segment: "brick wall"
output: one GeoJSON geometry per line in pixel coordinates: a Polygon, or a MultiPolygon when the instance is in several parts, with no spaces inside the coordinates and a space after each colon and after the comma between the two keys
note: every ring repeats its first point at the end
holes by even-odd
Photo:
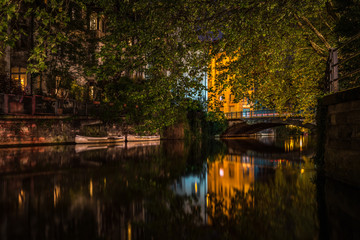
{"type": "Polygon", "coordinates": [[[122,135],[123,127],[119,124],[102,124],[101,121],[84,119],[62,118],[45,118],[37,117],[29,118],[13,117],[11,118],[0,118],[0,146],[11,145],[49,144],[70,143],[74,143],[76,133],[77,134],[81,134],[84,132],[85,126],[94,126],[95,131],[98,127],[100,125],[107,135],[122,135]]]}
{"type": "Polygon", "coordinates": [[[327,106],[326,127],[325,158],[325,168],[326,174],[332,178],[357,186],[360,186],[360,88],[357,88],[341,92],[327,96],[323,99],[323,104],[327,106]]]}

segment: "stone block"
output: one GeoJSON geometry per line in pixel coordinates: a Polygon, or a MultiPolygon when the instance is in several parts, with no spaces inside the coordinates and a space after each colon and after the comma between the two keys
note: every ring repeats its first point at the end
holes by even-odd
{"type": "Polygon", "coordinates": [[[336,126],[332,126],[328,128],[326,132],[327,138],[330,139],[338,139],[338,128],[336,126]]]}
{"type": "Polygon", "coordinates": [[[359,155],[360,153],[360,137],[356,138],[352,138],[351,142],[350,146],[351,144],[351,149],[354,150],[359,150],[359,155]]]}
{"type": "Polygon", "coordinates": [[[352,110],[352,102],[344,102],[342,103],[336,104],[336,112],[339,113],[350,111],[352,110]]]}
{"type": "Polygon", "coordinates": [[[360,172],[360,149],[354,150],[345,150],[326,147],[325,152],[325,170],[327,174],[333,178],[349,184],[354,185],[360,186],[360,178],[358,177],[360,172]]]}
{"type": "Polygon", "coordinates": [[[332,125],[336,125],[336,114],[332,114],[329,116],[330,120],[330,124],[332,125]]]}
{"type": "Polygon", "coordinates": [[[343,112],[339,113],[337,113],[336,116],[336,125],[342,124],[346,124],[347,122],[347,113],[343,112]]]}
{"type": "Polygon", "coordinates": [[[347,113],[346,112],[347,119],[347,123],[352,124],[359,124],[360,122],[360,110],[353,110],[355,111],[351,111],[347,113]]]}
{"type": "Polygon", "coordinates": [[[328,108],[328,113],[331,114],[338,112],[337,111],[335,103],[334,105],[329,105],[328,108]]]}
{"type": "Polygon", "coordinates": [[[353,133],[353,127],[350,125],[340,125],[338,128],[338,137],[341,139],[350,139],[352,137],[353,133]]]}
{"type": "Polygon", "coordinates": [[[359,110],[360,112],[360,100],[355,100],[357,101],[352,101],[351,104],[351,109],[354,110],[359,110]]]}
{"type": "Polygon", "coordinates": [[[352,138],[355,139],[353,140],[358,139],[359,142],[360,140],[360,125],[357,125],[353,126],[353,133],[352,138]]]}
{"type": "Polygon", "coordinates": [[[346,139],[341,139],[338,138],[334,139],[327,139],[326,146],[324,147],[334,149],[346,150],[351,149],[351,141],[350,139],[344,140],[346,139]]]}

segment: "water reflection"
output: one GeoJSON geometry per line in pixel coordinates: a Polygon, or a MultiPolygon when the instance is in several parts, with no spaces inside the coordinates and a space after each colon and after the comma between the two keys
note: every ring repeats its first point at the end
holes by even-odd
{"type": "Polygon", "coordinates": [[[298,239],[317,238],[319,227],[317,215],[316,189],[311,179],[315,175],[310,158],[313,150],[308,145],[311,141],[305,137],[284,140],[267,138],[255,139],[242,139],[233,141],[186,144],[182,141],[111,145],[83,145],[0,149],[0,239],[236,239],[240,238],[247,239],[298,239]],[[292,141],[293,146],[292,151],[287,147],[292,141]]]}

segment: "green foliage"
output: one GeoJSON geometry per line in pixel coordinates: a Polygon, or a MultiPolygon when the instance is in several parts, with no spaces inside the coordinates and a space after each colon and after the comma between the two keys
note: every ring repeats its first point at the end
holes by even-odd
{"type": "Polygon", "coordinates": [[[221,112],[208,112],[207,117],[208,134],[211,136],[218,135],[222,133],[227,128],[228,124],[227,119],[226,121],[225,115],[221,112]]]}
{"type": "MultiPolygon", "coordinates": [[[[104,92],[100,99],[105,102],[113,102],[123,110],[128,123],[135,124],[142,130],[155,131],[175,123],[178,116],[192,103],[187,99],[200,97],[204,87],[201,82],[207,73],[210,60],[220,53],[226,53],[217,58],[216,81],[212,91],[222,92],[225,88],[230,87],[236,102],[246,98],[260,108],[266,107],[281,112],[299,112],[309,121],[313,121],[317,100],[326,90],[325,73],[328,50],[345,43],[356,35],[359,28],[359,1],[332,0],[300,1],[293,0],[287,1],[272,0],[268,1],[235,0],[212,2],[201,2],[193,0],[156,1],[140,0],[119,1],[115,0],[88,1],[82,0],[69,0],[41,2],[34,0],[15,1],[5,0],[0,3],[0,50],[4,50],[4,46],[14,46],[18,39],[29,34],[29,30],[22,26],[21,21],[30,20],[35,40],[28,61],[28,70],[32,73],[46,73],[49,77],[49,89],[54,88],[56,76],[60,81],[59,86],[66,89],[72,88],[74,79],[82,86],[86,83],[86,77],[94,76],[104,92]],[[103,17],[106,23],[106,34],[100,38],[89,27],[89,19],[92,14],[103,17]],[[226,57],[229,61],[225,66],[221,63],[226,57]]],[[[349,44],[340,51],[343,59],[359,51],[359,38],[349,44]]],[[[358,69],[359,55],[341,67],[345,73],[358,69]]],[[[214,132],[219,132],[223,127],[221,122],[214,124],[214,132]]],[[[358,74],[351,78],[350,83],[358,83],[358,74]]]]}
{"type": "Polygon", "coordinates": [[[224,52],[227,53],[218,59],[218,71],[223,71],[216,76],[218,86],[229,86],[236,100],[247,98],[259,107],[265,107],[282,112],[299,112],[311,122],[314,117],[314,113],[317,97],[322,95],[322,84],[326,67],[326,61],[329,48],[335,45],[335,37],[332,31],[334,24],[326,11],[326,1],[320,0],[315,2],[281,1],[276,0],[263,2],[245,1],[234,1],[218,10],[228,13],[223,15],[223,21],[218,24],[226,27],[217,26],[225,36],[213,47],[212,54],[224,52]],[[226,56],[230,62],[225,68],[221,63],[226,56]]]}
{"type": "MultiPolygon", "coordinates": [[[[276,137],[284,137],[300,135],[304,133],[304,129],[300,127],[296,126],[292,126],[290,127],[286,125],[285,126],[281,126],[274,128],[276,133],[276,137]]],[[[308,129],[307,131],[309,131],[308,129]]]]}
{"type": "Polygon", "coordinates": [[[83,95],[85,91],[84,87],[80,86],[74,81],[71,84],[70,89],[70,93],[71,95],[75,100],[82,101],[84,100],[84,96],[83,95]]]}
{"type": "Polygon", "coordinates": [[[360,85],[360,53],[360,1],[356,0],[352,1],[338,0],[334,0],[333,12],[332,13],[336,21],[336,25],[334,31],[338,37],[338,44],[340,48],[339,58],[340,62],[339,69],[339,78],[345,77],[340,81],[340,89],[346,89],[360,85]]]}

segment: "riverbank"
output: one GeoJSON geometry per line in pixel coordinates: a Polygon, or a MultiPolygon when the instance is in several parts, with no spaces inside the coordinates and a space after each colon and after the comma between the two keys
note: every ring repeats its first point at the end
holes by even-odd
{"type": "Polygon", "coordinates": [[[19,145],[42,145],[65,144],[75,143],[75,135],[80,134],[85,134],[91,132],[91,134],[96,135],[101,133],[110,136],[115,136],[122,135],[124,131],[124,127],[118,123],[104,123],[101,121],[93,118],[87,117],[59,116],[30,116],[25,115],[5,116],[7,115],[0,117],[0,147],[19,145]]]}

